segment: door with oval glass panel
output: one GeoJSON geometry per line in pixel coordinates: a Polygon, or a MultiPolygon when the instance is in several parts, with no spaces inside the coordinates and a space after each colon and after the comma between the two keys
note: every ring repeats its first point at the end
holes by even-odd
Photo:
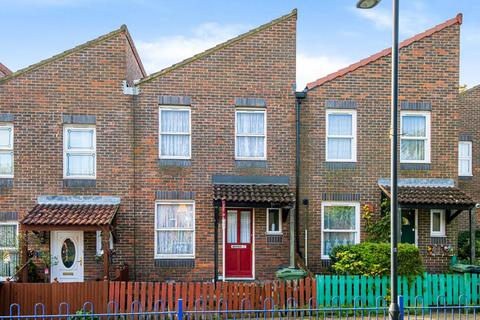
{"type": "Polygon", "coordinates": [[[227,226],[225,234],[225,278],[253,278],[253,248],[252,244],[253,240],[252,234],[253,234],[253,209],[227,209],[227,226]]]}
{"type": "Polygon", "coordinates": [[[83,231],[52,231],[51,240],[51,282],[57,280],[60,282],[84,282],[84,235],[83,231]]]}

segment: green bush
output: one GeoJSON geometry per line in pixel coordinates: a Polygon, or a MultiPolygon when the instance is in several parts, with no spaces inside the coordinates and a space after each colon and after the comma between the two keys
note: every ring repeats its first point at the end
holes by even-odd
{"type": "MultiPolygon", "coordinates": [[[[458,237],[458,257],[459,261],[465,262],[469,263],[470,255],[470,231],[460,231],[458,237]]],[[[476,252],[476,258],[480,257],[480,230],[476,230],[475,234],[476,252]]]]}
{"type": "MultiPolygon", "coordinates": [[[[363,275],[368,276],[389,275],[390,269],[390,243],[375,243],[365,242],[355,245],[348,245],[338,246],[333,249],[331,253],[331,267],[334,273],[341,275],[363,275]]],[[[398,247],[398,275],[412,276],[421,275],[424,271],[423,265],[418,248],[411,244],[400,243],[398,247]]]]}

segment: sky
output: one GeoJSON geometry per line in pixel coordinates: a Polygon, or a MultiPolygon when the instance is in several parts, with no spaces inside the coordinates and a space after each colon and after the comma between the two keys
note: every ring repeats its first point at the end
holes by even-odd
{"type": "MultiPolygon", "coordinates": [[[[14,71],[20,69],[116,29],[123,24],[127,25],[148,73],[155,72],[278,17],[288,13],[294,8],[298,8],[297,51],[297,89],[303,89],[306,84],[391,46],[391,1],[384,0],[372,10],[360,10],[355,7],[356,0],[180,0],[0,0],[0,61],[14,71]]],[[[461,61],[460,84],[471,87],[480,83],[480,0],[400,0],[400,40],[405,39],[456,16],[461,11],[464,16],[461,32],[461,61]]]]}

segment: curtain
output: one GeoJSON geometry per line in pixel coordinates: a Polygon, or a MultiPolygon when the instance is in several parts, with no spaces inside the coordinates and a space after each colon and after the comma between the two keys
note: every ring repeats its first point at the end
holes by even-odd
{"type": "Polygon", "coordinates": [[[16,248],[17,244],[17,225],[11,224],[13,225],[0,225],[0,248],[16,248]]]}
{"type": "Polygon", "coordinates": [[[189,118],[189,111],[185,110],[161,110],[161,133],[189,133],[190,129],[189,118]]]}
{"type": "Polygon", "coordinates": [[[173,231],[157,231],[157,254],[193,254],[193,231],[184,231],[177,230],[173,231]]]}
{"type": "Polygon", "coordinates": [[[157,254],[193,254],[194,216],[193,205],[189,204],[159,204],[157,208],[157,254]]]}
{"type": "Polygon", "coordinates": [[[324,230],[356,230],[356,216],[355,207],[349,206],[324,206],[324,230]]]}
{"type": "Polygon", "coordinates": [[[161,121],[160,130],[161,134],[160,141],[161,156],[189,157],[190,153],[190,115],[188,110],[161,110],[161,121]]]}
{"type": "Polygon", "coordinates": [[[425,140],[403,139],[401,139],[401,159],[404,160],[425,160],[425,140]]]}
{"type": "Polygon", "coordinates": [[[67,175],[94,175],[95,173],[94,167],[95,161],[95,155],[93,154],[83,155],[85,154],[77,154],[67,153],[67,175]]]}
{"type": "Polygon", "coordinates": [[[237,241],[237,213],[236,211],[234,212],[228,212],[227,221],[227,242],[230,243],[236,243],[237,241]]]}
{"type": "Polygon", "coordinates": [[[329,255],[333,247],[340,245],[344,245],[353,244],[355,243],[355,232],[324,232],[323,237],[324,255],[329,255]]]}
{"type": "Polygon", "coordinates": [[[10,277],[14,275],[19,262],[19,255],[17,251],[0,250],[0,277],[10,277]]]}
{"type": "Polygon", "coordinates": [[[279,220],[280,218],[279,209],[272,209],[268,210],[268,216],[269,226],[268,231],[278,232],[280,227],[279,220]]]}
{"type": "Polygon", "coordinates": [[[237,112],[237,119],[236,129],[237,137],[237,147],[236,154],[240,157],[264,157],[265,137],[265,113],[261,112],[237,112]]]}
{"type": "Polygon", "coordinates": [[[241,224],[240,228],[241,234],[241,243],[250,243],[250,228],[251,220],[250,222],[251,212],[249,211],[242,211],[241,214],[241,224]]]}
{"type": "Polygon", "coordinates": [[[328,135],[345,136],[351,136],[353,135],[352,130],[352,115],[348,114],[329,114],[328,117],[329,122],[328,135]]]}
{"type": "Polygon", "coordinates": [[[190,229],[194,227],[193,224],[193,206],[189,204],[159,204],[157,210],[157,229],[166,228],[186,228],[190,229]]]}
{"type": "Polygon", "coordinates": [[[68,129],[68,148],[71,149],[94,149],[93,132],[95,131],[91,130],[74,130],[68,129]]]}
{"type": "Polygon", "coordinates": [[[417,137],[426,137],[426,118],[423,116],[403,116],[402,119],[402,136],[417,137]]]}
{"type": "Polygon", "coordinates": [[[6,152],[0,152],[0,174],[13,174],[13,152],[8,151],[6,152]]]}
{"type": "Polygon", "coordinates": [[[347,160],[352,158],[352,139],[350,138],[328,138],[328,145],[327,149],[328,155],[328,159],[336,159],[340,160],[343,159],[347,160]]]}
{"type": "Polygon", "coordinates": [[[241,137],[241,136],[237,138],[237,156],[242,157],[265,157],[264,151],[264,147],[265,137],[241,137]]]}
{"type": "Polygon", "coordinates": [[[5,148],[11,148],[12,146],[10,145],[11,139],[11,128],[6,127],[8,128],[2,127],[4,128],[0,128],[0,147],[5,148]]]}

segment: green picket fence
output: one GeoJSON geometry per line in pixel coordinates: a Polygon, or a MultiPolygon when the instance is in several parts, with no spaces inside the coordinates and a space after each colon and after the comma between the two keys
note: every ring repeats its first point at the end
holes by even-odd
{"type": "MultiPolygon", "coordinates": [[[[476,274],[428,274],[426,273],[422,276],[417,276],[410,280],[404,276],[398,277],[399,290],[399,294],[404,296],[404,306],[418,306],[449,305],[480,305],[480,276],[476,274]]],[[[317,305],[321,307],[344,306],[354,306],[373,307],[377,306],[388,305],[386,301],[389,295],[389,277],[385,276],[344,276],[316,275],[317,295],[317,305]]]]}

